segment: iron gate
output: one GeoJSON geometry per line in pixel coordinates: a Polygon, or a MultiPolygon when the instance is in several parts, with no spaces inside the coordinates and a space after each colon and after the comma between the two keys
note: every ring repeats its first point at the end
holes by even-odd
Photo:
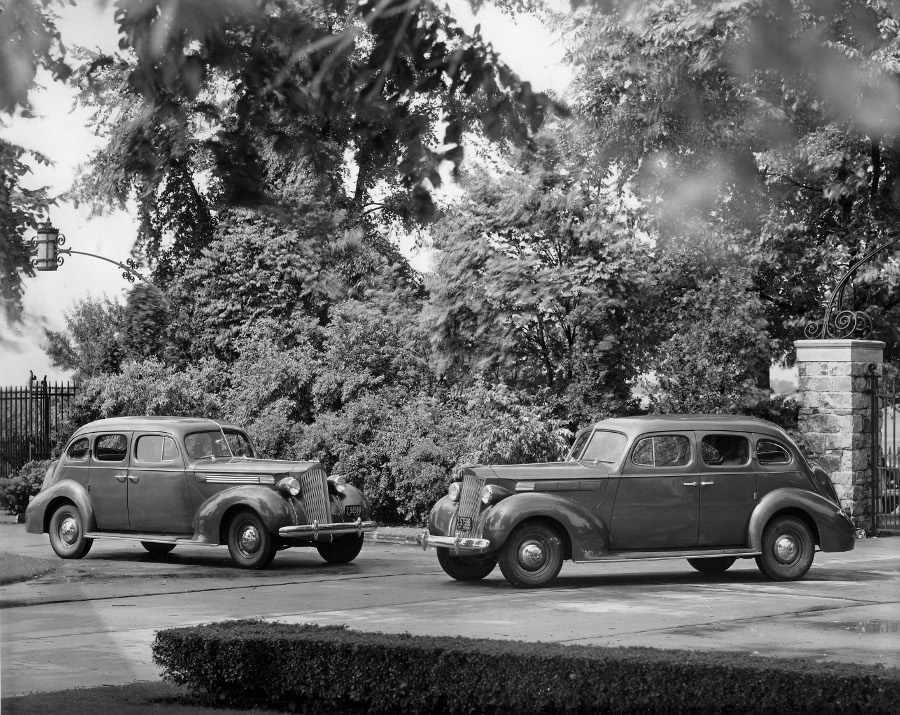
{"type": "Polygon", "coordinates": [[[873,527],[875,535],[881,532],[893,532],[900,533],[900,442],[897,437],[900,430],[900,402],[898,396],[900,385],[895,378],[878,378],[873,372],[870,376],[871,388],[872,441],[871,445],[872,487],[872,497],[874,520],[873,527]]]}
{"type": "Polygon", "coordinates": [[[46,378],[38,381],[33,374],[25,387],[0,387],[0,477],[12,477],[27,461],[50,458],[59,427],[77,390],[75,383],[49,383],[46,378]]]}

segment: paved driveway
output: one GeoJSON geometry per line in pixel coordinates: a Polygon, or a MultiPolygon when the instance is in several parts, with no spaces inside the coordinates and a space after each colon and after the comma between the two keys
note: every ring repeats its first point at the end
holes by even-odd
{"type": "Polygon", "coordinates": [[[0,541],[5,551],[46,558],[59,568],[53,573],[35,581],[0,587],[0,683],[3,695],[159,679],[159,670],[151,662],[150,645],[157,629],[235,618],[258,617],[286,622],[344,623],[356,629],[425,634],[457,635],[599,645],[746,651],[749,657],[800,656],[900,668],[900,537],[859,541],[853,553],[819,554],[805,581],[777,585],[763,579],[752,561],[741,561],[723,575],[710,577],[695,572],[683,561],[565,565],[553,588],[526,592],[511,588],[497,571],[482,582],[462,584],[445,577],[432,553],[410,546],[368,542],[358,560],[347,566],[327,566],[314,550],[290,550],[279,553],[269,571],[249,572],[232,568],[225,548],[180,547],[166,557],[151,557],[139,545],[98,541],[86,559],[62,562],[52,554],[46,536],[27,535],[22,525],[0,524],[0,541]]]}

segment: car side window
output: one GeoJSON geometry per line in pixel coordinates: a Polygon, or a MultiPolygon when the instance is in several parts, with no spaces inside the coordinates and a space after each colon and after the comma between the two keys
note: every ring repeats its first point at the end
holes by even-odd
{"type": "Polygon", "coordinates": [[[138,438],[135,449],[135,457],[137,461],[158,463],[175,460],[178,456],[174,441],[169,437],[158,435],[145,435],[138,438]]]}
{"type": "Polygon", "coordinates": [[[774,441],[765,439],[760,439],[757,443],[757,459],[759,463],[763,465],[774,464],[788,464],[792,461],[792,457],[786,448],[774,441]]]}
{"type": "Polygon", "coordinates": [[[128,445],[126,436],[122,434],[110,434],[106,435],[101,435],[96,438],[94,456],[99,461],[121,461],[126,458],[128,445]]]}
{"type": "Polygon", "coordinates": [[[745,436],[732,434],[713,434],[704,436],[701,442],[701,454],[704,464],[715,466],[740,466],[748,464],[750,454],[749,441],[745,436]]]}
{"type": "Polygon", "coordinates": [[[238,456],[254,457],[253,450],[249,442],[243,434],[231,431],[225,431],[227,441],[233,455],[238,456]]]}
{"type": "Polygon", "coordinates": [[[66,452],[67,461],[84,461],[87,459],[89,452],[89,440],[86,436],[75,441],[71,444],[66,452]]]}
{"type": "Polygon", "coordinates": [[[660,467],[667,466],[686,466],[690,461],[690,443],[687,437],[679,435],[662,435],[660,436],[647,437],[638,441],[632,453],[632,460],[635,465],[660,467]]]}

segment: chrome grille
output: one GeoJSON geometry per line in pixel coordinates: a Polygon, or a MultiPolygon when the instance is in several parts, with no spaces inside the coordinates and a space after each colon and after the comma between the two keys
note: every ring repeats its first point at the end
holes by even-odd
{"type": "Polygon", "coordinates": [[[326,476],[322,469],[310,469],[299,476],[301,487],[301,497],[310,522],[316,521],[320,524],[331,523],[331,519],[326,476]]]}
{"type": "MultiPolygon", "coordinates": [[[[485,483],[485,478],[472,475],[465,475],[460,495],[459,506],[457,514],[457,524],[459,517],[471,517],[474,527],[474,522],[479,512],[480,500],[480,495],[485,483]]],[[[463,531],[457,528],[456,535],[466,535],[470,533],[469,531],[463,531]]]]}

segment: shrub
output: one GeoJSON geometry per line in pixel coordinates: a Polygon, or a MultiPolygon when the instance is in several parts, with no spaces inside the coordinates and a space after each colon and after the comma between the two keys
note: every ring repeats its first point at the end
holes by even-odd
{"type": "Polygon", "coordinates": [[[0,478],[0,508],[6,509],[7,513],[16,515],[24,513],[30,497],[36,495],[40,490],[45,475],[53,460],[34,460],[25,464],[17,473],[10,477],[0,478]]]}
{"type": "Polygon", "coordinates": [[[682,712],[894,712],[900,695],[900,679],[895,671],[867,666],[749,657],[744,653],[701,653],[640,648],[614,648],[460,638],[353,632],[343,627],[236,621],[157,632],[152,649],[154,662],[163,668],[163,679],[206,693],[219,705],[301,711],[408,713],[507,713],[682,712]]]}

